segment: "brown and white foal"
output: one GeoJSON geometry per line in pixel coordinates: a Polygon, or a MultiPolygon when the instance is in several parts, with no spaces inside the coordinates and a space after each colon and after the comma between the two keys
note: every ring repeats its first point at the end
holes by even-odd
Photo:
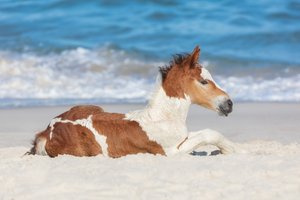
{"type": "Polygon", "coordinates": [[[95,156],[100,154],[111,157],[116,158],[130,154],[144,153],[159,154],[168,156],[181,153],[189,153],[203,145],[214,145],[218,147],[222,153],[231,153],[237,150],[234,144],[215,131],[207,129],[195,132],[188,132],[186,124],[186,119],[189,107],[193,103],[197,104],[216,111],[222,115],[228,115],[232,110],[232,102],[227,94],[216,84],[207,70],[198,63],[200,50],[197,46],[191,54],[181,55],[176,56],[169,66],[160,68],[160,75],[159,84],[152,97],[149,103],[144,109],[131,112],[126,114],[110,113],[105,112],[100,107],[94,106],[77,106],[62,114],[53,119],[47,128],[43,131],[36,135],[33,146],[31,150],[32,154],[46,155],[53,157],[63,154],[68,154],[76,156],[95,156]]]}

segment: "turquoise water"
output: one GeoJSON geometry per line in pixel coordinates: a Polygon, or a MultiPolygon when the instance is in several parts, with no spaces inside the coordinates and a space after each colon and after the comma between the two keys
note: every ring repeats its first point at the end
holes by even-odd
{"type": "Polygon", "coordinates": [[[126,1],[119,0],[91,1],[78,0],[66,1],[51,0],[45,1],[21,1],[3,0],[0,5],[0,107],[43,105],[56,105],[81,102],[145,102],[154,82],[158,66],[168,63],[172,54],[191,51],[198,43],[202,50],[201,61],[215,75],[216,79],[233,97],[237,101],[300,101],[300,2],[294,0],[226,1],[199,1],[195,0],[187,1],[172,0],[126,1]]]}

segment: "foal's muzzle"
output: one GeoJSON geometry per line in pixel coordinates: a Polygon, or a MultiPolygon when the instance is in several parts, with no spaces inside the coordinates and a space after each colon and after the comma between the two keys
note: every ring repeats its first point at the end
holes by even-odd
{"type": "Polygon", "coordinates": [[[219,111],[221,115],[229,116],[227,115],[232,112],[233,102],[229,99],[223,102],[223,103],[219,105],[219,111]]]}

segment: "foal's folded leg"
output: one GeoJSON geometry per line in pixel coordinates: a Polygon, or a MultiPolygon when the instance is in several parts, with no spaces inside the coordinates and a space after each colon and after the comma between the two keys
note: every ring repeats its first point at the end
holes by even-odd
{"type": "Polygon", "coordinates": [[[216,131],[209,129],[205,129],[200,131],[194,132],[190,132],[188,137],[186,141],[181,144],[178,148],[179,152],[189,153],[195,150],[201,146],[209,145],[213,145],[218,147],[223,154],[236,153],[244,153],[246,152],[241,149],[234,143],[224,137],[223,135],[216,131]]]}

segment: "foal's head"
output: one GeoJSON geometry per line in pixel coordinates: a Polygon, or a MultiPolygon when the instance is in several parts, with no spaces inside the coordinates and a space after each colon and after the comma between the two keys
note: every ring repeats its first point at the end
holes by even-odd
{"type": "Polygon", "coordinates": [[[220,88],[214,81],[208,70],[203,67],[198,63],[200,51],[200,48],[197,46],[191,54],[180,55],[176,55],[171,63],[170,61],[170,66],[160,68],[162,79],[162,86],[166,93],[169,97],[184,98],[188,95],[191,99],[192,103],[194,103],[216,111],[220,114],[227,116],[232,110],[232,106],[233,104],[229,97],[227,93],[220,88]]]}

